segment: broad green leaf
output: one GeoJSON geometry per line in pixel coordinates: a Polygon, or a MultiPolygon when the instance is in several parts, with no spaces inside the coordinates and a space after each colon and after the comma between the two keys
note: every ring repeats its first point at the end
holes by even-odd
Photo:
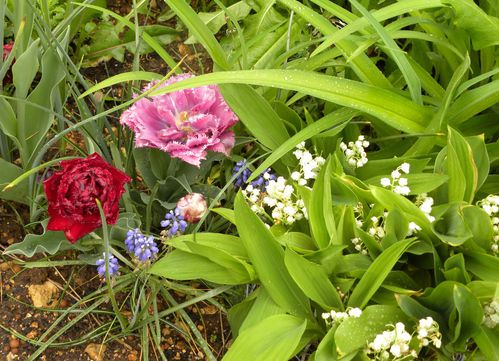
{"type": "Polygon", "coordinates": [[[480,332],[480,326],[483,320],[483,312],[480,303],[467,288],[458,284],[454,286],[453,293],[453,299],[458,315],[458,322],[455,327],[454,334],[454,339],[452,340],[458,349],[465,350],[468,339],[480,332]]]}
{"type": "Polygon", "coordinates": [[[439,323],[441,331],[447,330],[447,320],[443,317],[444,315],[428,307],[424,306],[413,297],[406,295],[397,295],[396,299],[400,308],[402,309],[405,314],[414,319],[420,319],[425,318],[429,316],[439,323]]]}
{"type": "Polygon", "coordinates": [[[260,287],[257,291],[254,292],[255,296],[255,300],[252,305],[246,316],[240,326],[239,333],[247,329],[256,325],[271,316],[283,314],[285,311],[275,303],[268,293],[264,288],[260,287]]]}
{"type": "Polygon", "coordinates": [[[330,243],[331,237],[329,233],[330,227],[327,223],[331,220],[326,220],[325,216],[326,206],[328,211],[332,211],[331,196],[331,190],[329,186],[326,190],[325,183],[325,178],[329,176],[328,167],[324,166],[318,176],[313,186],[310,201],[305,204],[307,209],[308,219],[313,239],[319,250],[327,247],[330,243]]]}
{"type": "Polygon", "coordinates": [[[466,340],[478,332],[483,318],[483,312],[479,301],[473,295],[467,287],[459,283],[452,281],[444,281],[436,286],[428,295],[416,299],[419,303],[437,313],[436,319],[440,326],[443,334],[450,338],[458,350],[464,351],[466,340]]]}
{"type": "Polygon", "coordinates": [[[289,135],[283,122],[264,98],[248,85],[234,84],[227,84],[220,87],[225,100],[251,133],[267,148],[274,150],[279,146],[289,139],[289,135]]]}
{"type": "Polygon", "coordinates": [[[21,146],[17,137],[17,121],[16,116],[9,102],[5,98],[0,98],[0,113],[2,116],[0,123],[0,129],[3,133],[11,138],[16,144],[19,148],[21,146]]]}
{"type": "MultiPolygon", "coordinates": [[[[63,232],[58,232],[46,230],[40,235],[30,234],[26,235],[22,241],[11,245],[4,250],[3,254],[13,254],[22,255],[28,257],[32,257],[38,253],[48,253],[53,255],[60,251],[73,250],[87,251],[90,249],[84,246],[81,241],[73,244],[67,240],[63,232]]],[[[48,221],[43,221],[44,230],[48,221]]]]}
{"type": "Polygon", "coordinates": [[[381,253],[369,267],[356,286],[351,294],[348,302],[348,306],[353,307],[358,307],[363,308],[369,301],[381,285],[401,256],[415,241],[408,239],[395,243],[381,253]]]}
{"type": "Polygon", "coordinates": [[[499,102],[499,79],[498,79],[476,88],[466,91],[450,106],[447,118],[449,119],[449,125],[458,126],[481,112],[491,107],[499,102]]]}
{"type": "Polygon", "coordinates": [[[242,284],[252,282],[253,280],[247,269],[241,264],[238,265],[237,262],[232,262],[230,269],[212,261],[208,258],[204,256],[184,251],[178,249],[173,251],[154,263],[148,272],[167,278],[178,280],[191,280],[202,279],[221,284],[242,284]]]}
{"type": "MultiPolygon", "coordinates": [[[[410,167],[411,173],[422,173],[429,160],[428,158],[424,159],[414,159],[401,157],[401,158],[396,157],[392,158],[391,157],[387,159],[378,159],[370,160],[362,167],[356,169],[356,177],[362,180],[375,177],[381,175],[389,175],[392,171],[403,163],[409,163],[410,167]]],[[[375,184],[379,186],[379,183],[375,184]]]]}
{"type": "Polygon", "coordinates": [[[179,236],[172,239],[167,242],[176,248],[187,252],[191,252],[189,245],[194,242],[205,246],[209,246],[225,252],[235,257],[246,260],[248,257],[247,253],[242,242],[238,237],[230,235],[215,233],[196,233],[194,234],[188,234],[179,236]]]}
{"type": "Polygon", "coordinates": [[[489,215],[479,207],[475,206],[466,206],[462,208],[462,213],[466,224],[468,228],[472,233],[474,242],[487,251],[489,250],[492,244],[493,234],[493,230],[489,215]]]}
{"type": "Polygon", "coordinates": [[[408,221],[412,221],[418,224],[423,230],[430,231],[430,223],[423,212],[413,203],[410,200],[387,189],[376,187],[371,186],[371,190],[373,195],[379,203],[389,210],[396,208],[404,212],[404,214],[408,221]]]}
{"type": "Polygon", "coordinates": [[[499,32],[499,19],[493,16],[489,15],[471,0],[442,0],[443,3],[451,5],[456,13],[456,17],[454,21],[455,26],[464,30],[471,37],[474,50],[479,50],[492,45],[499,45],[499,40],[497,36],[499,32]]]}
{"type": "Polygon", "coordinates": [[[492,360],[496,359],[499,354],[499,334],[496,329],[491,329],[485,326],[482,326],[479,332],[476,333],[473,337],[473,339],[476,343],[479,349],[479,351],[485,355],[485,359],[492,360]]]}
{"type": "Polygon", "coordinates": [[[466,140],[470,147],[472,153],[473,159],[477,169],[477,190],[481,187],[485,181],[489,173],[490,167],[490,161],[486,145],[484,141],[484,134],[476,136],[470,137],[466,137],[466,140]]]}
{"type": "Polygon", "coordinates": [[[485,253],[474,252],[472,251],[470,252],[466,252],[465,255],[466,266],[467,270],[477,276],[480,280],[486,281],[497,282],[499,279],[499,258],[485,253]]]}
{"type": "Polygon", "coordinates": [[[235,204],[235,212],[237,229],[247,251],[252,264],[255,269],[260,282],[275,302],[281,307],[292,314],[301,316],[310,317],[310,307],[308,299],[294,281],[288,272],[284,263],[284,251],[281,246],[259,218],[250,208],[247,204],[241,192],[236,195],[235,204]]]}
{"type": "Polygon", "coordinates": [[[458,253],[446,259],[444,263],[444,268],[443,273],[446,279],[451,281],[455,281],[464,284],[468,284],[471,280],[469,275],[466,270],[464,258],[462,253],[458,253]]]}
{"type": "Polygon", "coordinates": [[[337,358],[335,339],[335,335],[336,329],[332,327],[323,338],[320,342],[315,353],[314,361],[329,361],[337,358]]]}
{"type": "Polygon", "coordinates": [[[368,342],[372,342],[377,335],[388,329],[389,324],[395,325],[398,321],[405,324],[407,329],[410,329],[410,322],[408,318],[398,307],[385,305],[375,305],[366,307],[359,318],[350,317],[344,320],[338,327],[335,333],[335,339],[338,355],[340,357],[364,348],[368,342]]]}
{"type": "Polygon", "coordinates": [[[233,256],[224,250],[215,247],[211,245],[207,245],[197,242],[185,241],[186,245],[192,253],[200,255],[207,258],[211,261],[227,269],[231,273],[235,273],[240,275],[241,279],[245,278],[249,281],[255,279],[254,269],[247,263],[233,256]]]}
{"type": "Polygon", "coordinates": [[[482,302],[487,302],[499,296],[499,283],[490,281],[472,281],[466,285],[477,299],[478,299],[482,302]]]}
{"type": "Polygon", "coordinates": [[[461,205],[456,203],[445,205],[446,209],[438,218],[435,222],[432,223],[432,229],[441,241],[455,247],[461,245],[473,237],[473,235],[466,223],[461,205]]]}
{"type": "Polygon", "coordinates": [[[277,240],[283,245],[290,248],[298,251],[302,253],[307,253],[307,251],[316,251],[316,246],[310,236],[304,233],[298,232],[287,232],[282,235],[277,236],[277,240]]]}
{"type": "Polygon", "coordinates": [[[28,194],[29,196],[28,185],[27,181],[23,181],[15,187],[5,190],[3,189],[14,180],[21,176],[23,174],[23,170],[19,167],[7,161],[0,157],[0,199],[12,200],[20,203],[27,204],[29,203],[28,194]]]}
{"type": "MultiPolygon", "coordinates": [[[[449,178],[448,176],[443,174],[429,173],[412,173],[412,170],[411,173],[403,176],[408,180],[408,186],[410,189],[410,195],[416,195],[424,193],[428,193],[439,187],[446,182],[449,178]]],[[[381,178],[387,177],[389,173],[371,178],[365,181],[366,183],[379,186],[380,184],[381,178]]]]}
{"type": "Polygon", "coordinates": [[[213,73],[187,79],[151,93],[153,95],[175,91],[181,89],[212,84],[240,83],[274,87],[297,91],[337,104],[359,110],[378,118],[393,128],[406,132],[422,132],[428,121],[431,109],[417,105],[398,93],[385,89],[355,81],[308,71],[292,70],[273,70],[262,70],[232,71],[213,73]]]}
{"type": "Polygon", "coordinates": [[[221,208],[215,208],[211,210],[213,212],[220,215],[221,216],[231,223],[234,224],[235,224],[235,215],[233,210],[231,209],[225,208],[219,207],[221,208]]]}
{"type": "Polygon", "coordinates": [[[477,188],[478,176],[478,171],[474,161],[472,151],[470,146],[465,139],[456,131],[449,127],[448,128],[447,157],[447,170],[449,177],[449,187],[448,194],[449,202],[464,201],[471,203],[474,197],[475,192],[477,188]]]}
{"type": "Polygon", "coordinates": [[[269,317],[258,324],[243,331],[235,341],[221,361],[287,361],[293,356],[301,338],[306,328],[306,320],[290,315],[277,315],[269,317]]]}
{"type": "MultiPolygon", "coordinates": [[[[65,77],[64,66],[58,54],[55,49],[49,48],[45,52],[42,58],[42,76],[40,81],[33,91],[28,95],[27,101],[47,109],[52,109],[53,105],[59,94],[58,85],[62,82],[65,77]]],[[[43,142],[48,131],[52,125],[53,117],[48,111],[35,107],[28,103],[24,115],[18,119],[18,132],[21,143],[25,142],[26,146],[23,150],[26,158],[32,160],[35,155],[33,153],[43,142]]],[[[30,163],[26,162],[24,166],[30,166],[30,163]]]]}
{"type": "Polygon", "coordinates": [[[296,283],[309,298],[322,306],[326,310],[334,309],[343,310],[343,304],[336,289],[328,278],[328,276],[324,267],[318,264],[309,261],[303,257],[286,248],[284,261],[289,272],[296,283]]]}
{"type": "Polygon", "coordinates": [[[12,67],[13,77],[13,81],[16,89],[15,96],[23,99],[26,97],[39,68],[39,59],[38,61],[39,53],[39,41],[34,41],[25,52],[20,55],[12,67]]]}

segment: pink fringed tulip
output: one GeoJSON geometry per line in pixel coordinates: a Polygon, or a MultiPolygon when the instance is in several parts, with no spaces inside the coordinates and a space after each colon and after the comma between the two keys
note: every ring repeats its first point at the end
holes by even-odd
{"type": "Polygon", "coordinates": [[[180,212],[180,214],[184,219],[186,221],[190,223],[195,223],[199,221],[207,210],[207,203],[203,195],[198,193],[190,193],[179,200],[176,205],[180,212]]]}
{"type": "MultiPolygon", "coordinates": [[[[201,160],[205,159],[208,150],[228,155],[234,144],[234,132],[227,130],[239,120],[224,100],[217,85],[209,85],[177,91],[148,98],[142,98],[122,114],[120,122],[128,126],[135,134],[135,147],[147,147],[158,148],[168,153],[172,156],[199,167],[201,160]]],[[[192,74],[182,74],[171,78],[159,86],[164,87],[173,83],[192,77],[192,74]]],[[[153,81],[145,87],[144,91],[149,89],[158,82],[153,81]]]]}

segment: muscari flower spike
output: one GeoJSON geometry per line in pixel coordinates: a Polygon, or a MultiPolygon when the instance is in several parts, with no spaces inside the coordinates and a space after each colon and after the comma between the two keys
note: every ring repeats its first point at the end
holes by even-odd
{"type": "MultiPolygon", "coordinates": [[[[114,276],[118,274],[119,265],[118,263],[118,259],[114,256],[111,254],[109,254],[109,274],[110,276],[114,276]]],[[[96,263],[97,269],[98,274],[102,277],[105,277],[106,273],[106,254],[105,251],[103,254],[103,258],[98,259],[96,263]]]]}
{"type": "MultiPolygon", "coordinates": [[[[246,184],[248,180],[252,173],[247,167],[247,163],[246,158],[242,160],[237,162],[233,170],[232,176],[236,176],[242,168],[246,168],[235,178],[234,185],[235,187],[245,189],[248,185],[246,184]]],[[[268,169],[263,172],[253,181],[249,184],[252,186],[259,189],[264,192],[270,180],[275,180],[276,178],[275,173],[274,175],[269,167],[268,169]]]]}
{"type": "Polygon", "coordinates": [[[184,232],[187,226],[187,223],[184,218],[181,214],[180,210],[177,206],[175,209],[168,212],[165,216],[165,220],[161,221],[161,226],[165,228],[167,231],[168,236],[172,237],[179,233],[184,232]]]}
{"type": "Polygon", "coordinates": [[[145,262],[149,260],[153,259],[159,250],[153,236],[146,237],[142,236],[136,240],[135,245],[133,252],[135,257],[141,262],[145,262]]]}
{"type": "Polygon", "coordinates": [[[125,244],[126,248],[129,253],[133,253],[134,252],[136,241],[143,237],[145,237],[139,232],[141,231],[137,228],[133,230],[130,230],[127,232],[127,236],[125,240],[125,244]]]}

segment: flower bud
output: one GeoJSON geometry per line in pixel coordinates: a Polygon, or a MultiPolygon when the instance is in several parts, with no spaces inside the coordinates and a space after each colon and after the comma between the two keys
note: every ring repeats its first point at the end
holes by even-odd
{"type": "Polygon", "coordinates": [[[195,223],[199,221],[207,210],[207,202],[202,194],[196,193],[191,193],[181,198],[178,202],[176,206],[180,210],[180,214],[184,219],[186,221],[190,223],[195,223]]]}

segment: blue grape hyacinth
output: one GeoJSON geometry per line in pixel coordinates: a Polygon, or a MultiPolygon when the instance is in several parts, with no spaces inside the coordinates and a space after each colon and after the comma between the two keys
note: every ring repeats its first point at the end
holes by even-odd
{"type": "MultiPolygon", "coordinates": [[[[109,274],[110,276],[114,276],[118,274],[119,265],[118,263],[118,259],[114,256],[111,254],[109,254],[109,274]]],[[[106,273],[106,254],[104,251],[103,256],[103,258],[97,260],[96,264],[98,273],[101,277],[105,277],[106,273]]]]}
{"type": "Polygon", "coordinates": [[[133,230],[129,230],[127,233],[127,236],[125,240],[125,244],[126,248],[129,253],[133,253],[135,249],[135,245],[137,241],[138,240],[143,237],[145,236],[139,232],[141,231],[137,228],[133,230]]]}
{"type": "MultiPolygon", "coordinates": [[[[262,191],[265,191],[266,187],[268,184],[269,180],[275,180],[276,176],[272,172],[269,167],[268,169],[260,174],[255,180],[250,183],[254,188],[258,188],[262,191]]],[[[246,183],[252,173],[247,167],[235,178],[234,185],[236,188],[240,188],[245,189],[248,185],[246,183]]],[[[236,163],[233,170],[233,176],[240,172],[241,169],[247,166],[247,162],[245,158],[243,160],[236,163]]]]}
{"type": "Polygon", "coordinates": [[[173,210],[169,211],[165,216],[165,220],[161,221],[161,226],[164,227],[167,232],[168,236],[172,237],[179,233],[184,232],[187,226],[187,222],[184,219],[180,212],[180,210],[178,207],[173,210]]]}
{"type": "Polygon", "coordinates": [[[143,236],[138,238],[135,243],[135,247],[133,252],[135,257],[141,262],[145,262],[149,260],[153,259],[159,250],[153,236],[147,237],[143,236]]]}
{"type": "MultiPolygon", "coordinates": [[[[234,185],[237,188],[244,188],[248,179],[252,173],[248,168],[246,168],[235,178],[234,185]]],[[[240,172],[242,168],[246,167],[247,160],[243,159],[243,160],[237,162],[233,169],[233,176],[237,176],[235,175],[240,172]]]]}

